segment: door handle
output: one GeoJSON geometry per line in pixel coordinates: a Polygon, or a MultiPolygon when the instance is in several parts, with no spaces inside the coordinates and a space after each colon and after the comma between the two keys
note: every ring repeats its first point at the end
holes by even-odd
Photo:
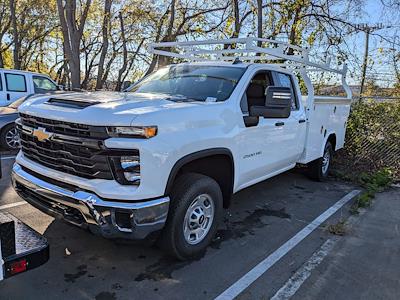
{"type": "Polygon", "coordinates": [[[276,121],[275,126],[283,126],[284,124],[284,122],[277,122],[276,121]]]}
{"type": "Polygon", "coordinates": [[[305,119],[301,119],[297,122],[300,123],[305,123],[307,121],[305,119]]]}
{"type": "Polygon", "coordinates": [[[10,94],[8,92],[6,96],[8,101],[10,100],[10,94]]]}

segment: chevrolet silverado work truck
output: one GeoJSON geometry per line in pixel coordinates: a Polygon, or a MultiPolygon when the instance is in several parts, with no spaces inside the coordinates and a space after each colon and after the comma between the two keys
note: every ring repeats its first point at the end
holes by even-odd
{"type": "Polygon", "coordinates": [[[14,188],[23,199],[44,212],[109,238],[141,239],[154,237],[163,249],[180,259],[188,259],[201,255],[213,238],[224,209],[229,207],[232,194],[252,185],[293,168],[298,164],[308,164],[311,176],[319,181],[326,178],[334,151],[343,148],[347,118],[349,114],[351,93],[345,81],[346,67],[340,70],[330,67],[329,63],[319,64],[309,61],[308,50],[281,42],[250,38],[218,41],[180,42],[152,44],[150,50],[155,55],[170,56],[190,61],[160,68],[121,93],[92,92],[42,97],[26,101],[19,109],[20,117],[17,122],[22,148],[18,155],[12,172],[14,188]],[[337,73],[341,76],[346,97],[316,97],[308,73],[321,71],[337,73]],[[302,97],[297,77],[302,78],[308,94],[302,97]],[[257,41],[277,44],[271,48],[258,46],[257,41]],[[210,50],[215,44],[228,46],[210,50]],[[267,59],[267,64],[253,62],[267,59]]]}

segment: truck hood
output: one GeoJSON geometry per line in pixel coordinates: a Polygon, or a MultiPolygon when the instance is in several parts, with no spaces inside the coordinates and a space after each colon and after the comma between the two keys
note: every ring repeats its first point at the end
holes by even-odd
{"type": "Polygon", "coordinates": [[[205,105],[201,102],[178,102],[168,100],[168,95],[138,93],[134,94],[113,92],[87,92],[83,93],[73,93],[60,95],[46,96],[28,100],[19,107],[18,112],[44,118],[90,125],[96,125],[105,126],[109,125],[118,126],[129,126],[138,116],[150,114],[162,111],[181,109],[196,105],[205,105]]]}
{"type": "Polygon", "coordinates": [[[0,117],[1,115],[5,115],[16,114],[17,113],[17,109],[9,107],[0,107],[0,117]]]}

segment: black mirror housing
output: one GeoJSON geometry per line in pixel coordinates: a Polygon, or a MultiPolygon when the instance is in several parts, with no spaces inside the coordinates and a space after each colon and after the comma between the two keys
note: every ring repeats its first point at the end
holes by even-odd
{"type": "Polygon", "coordinates": [[[266,90],[266,98],[264,106],[254,106],[250,107],[249,116],[261,116],[265,118],[288,118],[290,114],[291,109],[292,93],[290,88],[284,87],[269,86],[266,90]]]}

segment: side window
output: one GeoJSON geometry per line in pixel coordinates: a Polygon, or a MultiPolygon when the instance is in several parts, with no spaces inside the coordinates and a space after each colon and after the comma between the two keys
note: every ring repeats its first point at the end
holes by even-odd
{"type": "Polygon", "coordinates": [[[1,73],[0,74],[0,91],[3,91],[2,81],[2,77],[3,77],[1,73]]]}
{"type": "Polygon", "coordinates": [[[271,79],[269,71],[263,71],[255,74],[249,84],[244,95],[243,95],[241,103],[241,108],[244,113],[248,112],[251,106],[265,106],[265,92],[267,87],[271,85],[271,79]],[[247,105],[243,102],[247,100],[247,105]]]}
{"type": "Polygon", "coordinates": [[[6,87],[7,91],[16,92],[26,92],[27,90],[25,76],[23,75],[17,74],[5,73],[6,85],[6,87]]]}
{"type": "Polygon", "coordinates": [[[33,76],[33,81],[35,92],[36,93],[44,93],[57,90],[57,86],[49,79],[45,77],[39,76],[33,76]]]}
{"type": "Polygon", "coordinates": [[[287,74],[284,73],[274,72],[274,80],[275,86],[286,87],[290,88],[292,93],[292,104],[291,106],[292,110],[296,110],[298,109],[298,105],[295,91],[291,76],[287,74]]]}

